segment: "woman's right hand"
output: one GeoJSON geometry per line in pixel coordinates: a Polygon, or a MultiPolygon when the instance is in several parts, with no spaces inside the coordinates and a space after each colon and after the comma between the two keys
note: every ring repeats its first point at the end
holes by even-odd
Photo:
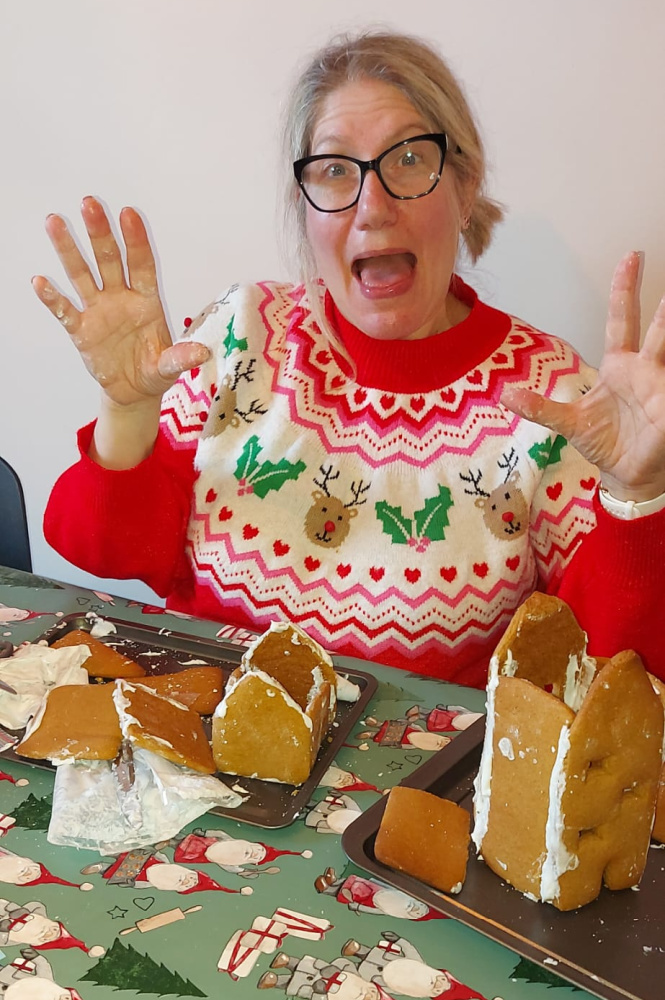
{"type": "Polygon", "coordinates": [[[120,214],[120,226],[126,249],[126,274],[121,253],[102,205],[93,197],[83,199],[81,212],[101,278],[101,288],[62,218],[53,214],[46,220],[46,229],[61,262],[83,306],[80,311],[43,276],[33,278],[33,286],[39,298],[64,326],[90,372],[102,388],[111,406],[136,408],[149,401],[152,407],[182,372],[206,361],[210,353],[204,345],[189,341],[173,344],[160,297],[154,258],[143,220],[133,208],[124,208],[120,214]]]}

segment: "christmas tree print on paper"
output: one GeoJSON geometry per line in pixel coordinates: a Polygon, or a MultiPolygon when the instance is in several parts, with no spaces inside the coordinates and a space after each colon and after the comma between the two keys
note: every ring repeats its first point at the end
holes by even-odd
{"type": "Polygon", "coordinates": [[[246,338],[236,338],[234,330],[234,322],[235,316],[232,316],[230,321],[227,326],[227,335],[223,341],[224,346],[227,358],[235,348],[240,351],[246,351],[248,346],[246,338]]]}
{"type": "Polygon", "coordinates": [[[443,540],[445,536],[445,528],[449,525],[448,512],[453,503],[450,491],[447,487],[439,486],[437,495],[426,500],[422,508],[409,517],[404,514],[401,507],[393,506],[384,501],[379,501],[375,506],[377,516],[382,524],[384,533],[388,534],[394,543],[409,545],[415,548],[417,552],[425,551],[431,541],[443,540]]]}
{"type": "Polygon", "coordinates": [[[538,468],[542,470],[549,465],[554,465],[561,461],[561,455],[563,448],[567,445],[567,441],[562,435],[558,435],[553,441],[549,436],[544,442],[537,442],[529,449],[528,453],[535,462],[538,468]]]}
{"type": "Polygon", "coordinates": [[[134,990],[140,993],[155,994],[160,996],[171,995],[186,997],[206,997],[207,995],[177,973],[169,970],[162,964],[126,945],[116,939],[109,951],[80,979],[121,990],[134,990]]]}
{"type": "Polygon", "coordinates": [[[235,477],[238,481],[239,487],[238,491],[239,495],[246,493],[254,493],[262,500],[270,490],[279,490],[286,481],[296,479],[304,470],[306,466],[302,460],[292,464],[285,458],[276,463],[269,461],[259,462],[258,457],[262,449],[257,436],[253,435],[246,443],[236,466],[235,477]]]}
{"type": "Polygon", "coordinates": [[[566,988],[576,992],[581,992],[580,988],[563,979],[546,969],[522,957],[517,965],[513,970],[511,974],[511,979],[522,980],[528,983],[536,983],[546,985],[548,989],[566,988]]]}
{"type": "Polygon", "coordinates": [[[52,809],[52,795],[38,800],[31,792],[24,801],[12,809],[12,814],[16,822],[16,827],[30,830],[47,831],[49,826],[52,809]]]}

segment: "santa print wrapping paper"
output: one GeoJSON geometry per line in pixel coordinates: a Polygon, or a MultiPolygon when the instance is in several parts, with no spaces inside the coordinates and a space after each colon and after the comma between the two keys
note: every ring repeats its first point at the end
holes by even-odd
{"type": "MultiPolygon", "coordinates": [[[[231,999],[329,996],[339,1000],[397,1000],[402,996],[441,996],[453,1000],[568,1000],[574,990],[554,975],[374,879],[349,863],[341,847],[341,833],[356,815],[421,764],[465,726],[464,716],[484,710],[483,693],[378,666],[370,667],[380,681],[377,694],[295,823],[284,829],[263,829],[207,813],[172,840],[118,857],[51,845],[47,839],[53,784],[53,772],[3,759],[0,740],[0,1000],[132,1000],[136,997],[203,997],[231,999]]],[[[0,569],[0,638],[16,643],[34,640],[64,615],[91,613],[214,638],[220,625],[171,615],[161,609],[74,587],[35,581],[34,587],[10,585],[11,574],[0,569]]],[[[362,670],[369,666],[359,661],[341,661],[362,670]]],[[[584,991],[575,991],[576,1000],[591,1000],[584,991]]]]}

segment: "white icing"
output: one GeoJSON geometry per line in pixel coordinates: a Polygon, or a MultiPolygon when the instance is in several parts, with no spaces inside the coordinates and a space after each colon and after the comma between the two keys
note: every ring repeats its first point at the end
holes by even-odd
{"type": "Polygon", "coordinates": [[[543,901],[550,902],[558,898],[560,889],[559,884],[560,877],[567,871],[575,868],[579,862],[578,856],[571,853],[564,847],[562,835],[565,827],[562,809],[562,800],[566,785],[566,777],[564,769],[565,761],[570,745],[570,727],[564,723],[560,732],[555,761],[551,772],[549,786],[549,806],[545,830],[546,854],[541,871],[540,896],[543,901]]]}
{"type": "Polygon", "coordinates": [[[513,657],[512,651],[509,649],[506,654],[506,656],[500,671],[503,676],[511,677],[515,675],[518,667],[518,663],[513,657]]]}
{"type": "Polygon", "coordinates": [[[498,747],[502,755],[509,760],[514,760],[515,756],[511,740],[507,737],[502,737],[498,742],[498,747]]]}
{"type": "Polygon", "coordinates": [[[116,626],[112,623],[103,619],[95,614],[94,612],[90,612],[85,616],[88,620],[93,622],[90,633],[94,638],[102,638],[117,632],[116,626]]]}
{"type": "Polygon", "coordinates": [[[579,711],[596,671],[596,661],[583,652],[580,658],[575,654],[570,656],[566,671],[566,677],[563,695],[563,701],[575,712],[579,711]]]}
{"type": "Polygon", "coordinates": [[[337,674],[337,700],[344,702],[356,702],[360,696],[360,687],[344,675],[337,674]]]}
{"type": "Polygon", "coordinates": [[[498,657],[493,656],[490,662],[487,689],[487,699],[486,706],[487,714],[486,727],[483,748],[479,769],[474,782],[474,828],[472,834],[472,839],[478,853],[480,853],[482,842],[488,829],[490,802],[491,782],[493,759],[494,717],[495,694],[499,678],[499,664],[498,657]]]}
{"type": "Polygon", "coordinates": [[[54,648],[44,643],[33,644],[25,643],[17,648],[11,657],[0,660],[0,678],[13,688],[16,695],[0,689],[0,725],[13,730],[24,728],[31,717],[37,713],[46,694],[54,687],[72,684],[89,684],[88,672],[81,666],[90,655],[89,647],[82,645],[54,648]]]}

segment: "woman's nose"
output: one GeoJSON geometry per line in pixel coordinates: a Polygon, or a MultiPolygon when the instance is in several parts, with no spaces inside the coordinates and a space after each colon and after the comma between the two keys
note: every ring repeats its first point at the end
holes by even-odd
{"type": "Polygon", "coordinates": [[[397,210],[397,200],[388,194],[375,170],[368,170],[365,175],[359,199],[356,205],[356,221],[362,228],[380,228],[395,221],[397,210]]]}

